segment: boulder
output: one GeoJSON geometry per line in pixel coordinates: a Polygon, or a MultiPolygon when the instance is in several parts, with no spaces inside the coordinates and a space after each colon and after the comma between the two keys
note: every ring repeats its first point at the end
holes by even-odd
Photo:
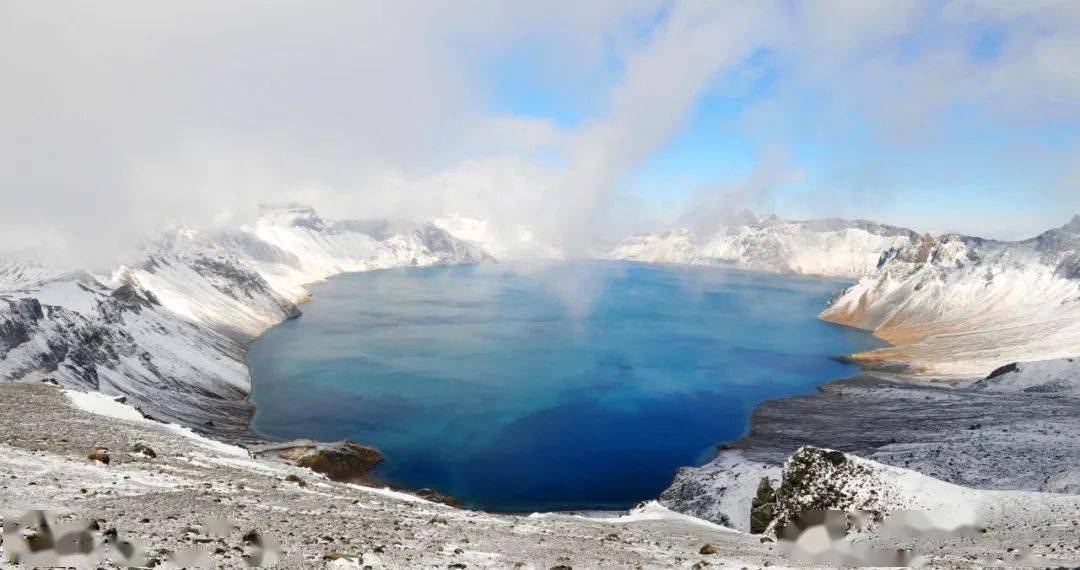
{"type": "Polygon", "coordinates": [[[262,446],[252,450],[257,455],[275,455],[280,458],[324,474],[331,479],[338,481],[352,481],[360,479],[372,468],[384,460],[384,456],[376,448],[348,440],[330,443],[325,443],[304,439],[262,446]]]}
{"type": "Polygon", "coordinates": [[[98,461],[107,465],[110,463],[110,457],[108,448],[98,444],[88,456],[88,459],[92,461],[98,461]]]}
{"type": "Polygon", "coordinates": [[[131,454],[144,456],[148,458],[155,458],[157,457],[156,453],[153,449],[146,445],[142,443],[136,443],[131,446],[130,451],[131,454]]]}
{"type": "Polygon", "coordinates": [[[750,532],[753,534],[760,534],[764,532],[775,517],[775,504],[776,496],[768,477],[762,477],[757,490],[756,495],[752,501],[752,506],[750,514],[750,532]]]}

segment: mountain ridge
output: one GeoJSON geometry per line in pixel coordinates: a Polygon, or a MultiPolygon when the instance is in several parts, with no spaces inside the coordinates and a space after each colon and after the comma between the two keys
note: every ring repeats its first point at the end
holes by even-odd
{"type": "Polygon", "coordinates": [[[33,262],[6,261],[0,271],[0,337],[0,376],[9,380],[54,379],[65,386],[125,397],[151,417],[192,426],[218,436],[248,438],[247,424],[253,409],[247,401],[251,383],[244,355],[248,341],[275,324],[299,314],[297,303],[307,298],[304,286],[339,273],[388,267],[480,262],[491,259],[482,249],[459,240],[430,224],[401,224],[324,221],[311,208],[265,209],[255,225],[226,231],[201,232],[183,228],[164,231],[107,275],[48,268],[33,262]],[[366,227],[379,227],[379,232],[365,233],[366,227]]]}

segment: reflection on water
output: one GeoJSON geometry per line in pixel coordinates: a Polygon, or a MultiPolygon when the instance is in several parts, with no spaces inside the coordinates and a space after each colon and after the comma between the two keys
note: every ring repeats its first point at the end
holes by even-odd
{"type": "Polygon", "coordinates": [[[350,438],[379,447],[389,459],[375,474],[410,487],[434,487],[476,507],[510,510],[625,507],[656,494],[668,484],[675,467],[695,463],[716,443],[742,435],[754,406],[760,401],[812,391],[815,384],[854,372],[854,368],[827,358],[878,346],[868,334],[816,321],[815,316],[842,281],[764,275],[718,269],[653,266],[616,262],[559,262],[524,266],[498,265],[390,270],[342,276],[314,288],[315,301],[304,306],[304,316],[276,327],[254,343],[248,356],[254,375],[255,431],[280,437],[350,438]]]}

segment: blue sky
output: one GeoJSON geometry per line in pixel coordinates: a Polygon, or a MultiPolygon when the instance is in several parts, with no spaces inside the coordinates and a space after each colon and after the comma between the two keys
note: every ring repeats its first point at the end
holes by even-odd
{"type": "Polygon", "coordinates": [[[250,221],[260,202],[303,201],[341,217],[428,218],[454,212],[484,217],[507,231],[525,225],[544,241],[572,248],[693,221],[701,232],[716,228],[739,207],[791,217],[864,217],[928,232],[955,231],[1005,239],[1026,237],[1066,222],[1080,207],[1080,3],[1071,1],[889,0],[706,2],[691,0],[521,0],[510,3],[469,0],[452,3],[259,0],[162,2],[119,0],[106,4],[5,3],[0,9],[0,66],[8,80],[0,95],[0,149],[11,167],[0,169],[0,244],[19,249],[45,240],[71,252],[110,251],[171,223],[205,228],[250,221]]]}
{"type": "MultiPolygon", "coordinates": [[[[874,105],[860,106],[836,99],[831,86],[820,90],[800,77],[807,63],[764,44],[712,78],[671,137],[619,184],[619,192],[650,205],[655,211],[672,213],[702,189],[736,184],[754,170],[764,153],[781,149],[793,176],[747,207],[794,217],[840,216],[873,218],[931,231],[962,231],[1009,239],[1025,237],[1066,221],[1080,206],[1080,181],[1070,169],[1079,144],[1075,84],[1055,85],[1062,93],[1047,94],[1039,83],[1009,85],[1002,96],[1016,99],[1002,104],[963,95],[963,90],[977,87],[979,77],[1007,69],[1041,66],[1037,60],[1025,61],[1022,52],[1033,41],[1061,41],[1062,31],[1046,23],[1062,4],[1030,3],[1031,12],[1010,15],[976,14],[966,19],[943,15],[957,4],[938,2],[923,4],[904,29],[887,38],[866,38],[872,57],[887,59],[896,82],[868,82],[859,74],[832,70],[829,80],[842,83],[850,78],[857,86],[852,97],[873,99],[881,89],[904,89],[911,81],[912,98],[935,95],[929,80],[948,84],[952,71],[962,72],[956,84],[937,91],[955,90],[899,126],[877,115],[874,105]],[[931,61],[946,56],[957,58],[935,76],[931,61]]],[[[551,70],[543,70],[542,51],[529,48],[514,52],[491,68],[493,106],[503,112],[548,119],[568,130],[603,116],[605,92],[617,87],[625,61],[611,52],[588,80],[568,85],[551,70]]],[[[638,33],[645,42],[664,24],[664,12],[638,33]]],[[[1077,81],[1076,72],[1065,70],[1066,78],[1043,77],[1049,83],[1077,81]]]]}

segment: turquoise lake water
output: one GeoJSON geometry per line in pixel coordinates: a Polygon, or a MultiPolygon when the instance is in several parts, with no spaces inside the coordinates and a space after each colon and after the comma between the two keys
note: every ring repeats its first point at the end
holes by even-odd
{"type": "Polygon", "coordinates": [[[708,461],[716,444],[745,434],[754,405],[766,400],[813,392],[816,384],[858,372],[855,367],[829,358],[882,345],[867,333],[818,321],[815,317],[833,294],[848,284],[842,281],[749,273],[734,270],[595,261],[395,269],[339,276],[313,288],[314,301],[303,306],[304,315],[279,325],[255,341],[247,355],[253,372],[254,431],[278,438],[350,439],[377,446],[388,458],[372,475],[410,488],[431,487],[454,496],[466,506],[496,510],[534,510],[623,508],[656,496],[670,481],[675,467],[708,461]]]}

